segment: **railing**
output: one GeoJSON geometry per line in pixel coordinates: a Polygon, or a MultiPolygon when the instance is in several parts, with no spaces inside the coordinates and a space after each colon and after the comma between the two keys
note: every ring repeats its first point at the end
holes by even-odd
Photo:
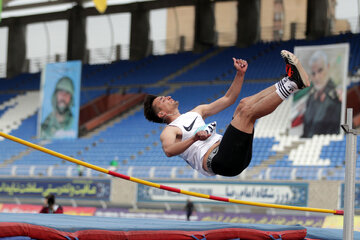
{"type": "Polygon", "coordinates": [[[120,45],[112,46],[105,48],[96,48],[88,50],[88,63],[91,64],[99,64],[110,63],[117,60],[124,59],[128,59],[129,57],[129,53],[130,49],[128,44],[124,45],[120,45]]]}
{"type": "Polygon", "coordinates": [[[54,55],[51,55],[42,57],[38,57],[32,58],[27,61],[27,66],[28,72],[32,73],[39,72],[42,70],[47,63],[60,62],[66,61],[66,55],[64,54],[58,54],[54,55]]]}
{"type": "MultiPolygon", "coordinates": [[[[305,171],[301,168],[310,168],[311,166],[298,167],[294,166],[295,167],[270,167],[260,173],[256,176],[248,176],[246,170],[236,178],[252,180],[265,180],[269,181],[282,179],[283,180],[325,180],[329,178],[332,180],[344,180],[345,172],[333,167],[317,167],[311,178],[310,176],[299,176],[298,171],[305,171]],[[279,178],[274,177],[272,173],[276,173],[278,177],[281,172],[288,172],[290,176],[279,178]],[[338,174],[334,177],[332,174],[338,174]]],[[[120,166],[119,171],[124,174],[136,177],[145,177],[141,176],[133,175],[133,168],[142,168],[148,170],[147,176],[151,178],[159,178],[158,174],[153,174],[157,170],[166,168],[171,174],[170,178],[175,179],[180,179],[184,178],[184,171],[186,171],[185,175],[193,179],[203,178],[202,176],[192,169],[184,167],[163,167],[159,166],[150,168],[149,167],[133,166],[120,166]]],[[[6,167],[7,171],[1,171],[0,176],[25,176],[16,174],[18,169],[22,174],[33,177],[38,176],[34,174],[35,170],[43,176],[54,177],[53,170],[54,166],[31,165],[31,167],[28,165],[11,165],[10,168],[6,167]]],[[[73,166],[63,165],[63,172],[66,172],[67,177],[77,177],[78,175],[77,171],[73,171],[73,166]]],[[[92,177],[98,175],[96,171],[88,169],[90,170],[85,172],[84,177],[92,177]]],[[[225,177],[217,176],[216,179],[226,179],[225,177]]],[[[356,168],[357,173],[360,173],[360,167],[356,168]]]]}

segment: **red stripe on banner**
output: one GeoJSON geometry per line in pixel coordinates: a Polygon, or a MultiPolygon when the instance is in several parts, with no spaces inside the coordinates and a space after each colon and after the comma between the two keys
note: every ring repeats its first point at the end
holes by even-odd
{"type": "Polygon", "coordinates": [[[229,198],[220,197],[216,196],[209,195],[209,199],[211,199],[219,201],[229,202],[229,198]]]}
{"type": "Polygon", "coordinates": [[[108,174],[109,174],[113,176],[115,176],[123,179],[130,180],[130,177],[126,175],[121,174],[117,172],[111,171],[109,169],[108,174]]]}
{"type": "Polygon", "coordinates": [[[160,189],[161,189],[174,192],[181,193],[181,189],[171,187],[163,185],[160,185],[160,189]]]}

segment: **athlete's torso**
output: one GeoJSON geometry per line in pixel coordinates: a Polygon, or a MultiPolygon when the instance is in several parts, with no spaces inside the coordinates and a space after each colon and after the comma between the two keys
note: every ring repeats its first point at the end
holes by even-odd
{"type": "Polygon", "coordinates": [[[207,151],[217,142],[221,140],[222,136],[216,133],[215,127],[214,129],[211,124],[207,125],[200,114],[196,112],[188,112],[181,115],[167,126],[171,126],[178,127],[181,131],[181,142],[195,135],[197,131],[208,129],[213,130],[212,134],[207,140],[203,141],[197,141],[190,146],[190,147],[180,154],[180,157],[184,159],[191,167],[203,174],[207,176],[210,176],[214,174],[209,173],[203,169],[203,158],[207,151]]]}

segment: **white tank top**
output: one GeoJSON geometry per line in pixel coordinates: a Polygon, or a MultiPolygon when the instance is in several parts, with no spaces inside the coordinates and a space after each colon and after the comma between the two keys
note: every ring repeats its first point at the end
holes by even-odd
{"type": "MultiPolygon", "coordinates": [[[[182,153],[179,156],[185,160],[191,167],[206,176],[210,176],[215,175],[204,170],[203,167],[203,158],[206,153],[210,147],[222,138],[222,135],[217,134],[215,129],[212,134],[207,140],[203,141],[199,140],[194,143],[187,149],[182,153]]],[[[167,126],[174,126],[180,128],[182,132],[182,141],[194,136],[197,130],[202,130],[206,124],[200,114],[196,112],[188,112],[181,115],[167,126]]]]}

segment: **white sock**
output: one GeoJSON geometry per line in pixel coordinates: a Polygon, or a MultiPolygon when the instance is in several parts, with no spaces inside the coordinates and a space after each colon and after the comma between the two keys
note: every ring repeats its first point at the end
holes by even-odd
{"type": "Polygon", "coordinates": [[[289,81],[287,76],[281,79],[281,80],[276,83],[275,84],[276,89],[280,89],[278,88],[282,86],[288,81],[289,81]]]}
{"type": "Polygon", "coordinates": [[[279,95],[282,100],[283,100],[287,99],[290,95],[298,90],[298,88],[295,82],[291,81],[287,81],[289,80],[287,78],[286,81],[282,81],[286,78],[284,78],[278,82],[277,85],[276,93],[279,95]]]}

